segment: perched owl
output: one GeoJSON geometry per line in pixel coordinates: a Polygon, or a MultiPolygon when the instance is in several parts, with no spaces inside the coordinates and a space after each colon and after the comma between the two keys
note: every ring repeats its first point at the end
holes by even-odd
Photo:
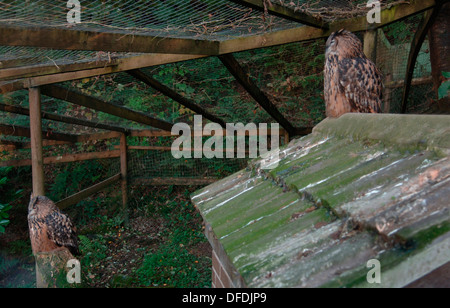
{"type": "Polygon", "coordinates": [[[45,252],[52,251],[61,247],[66,247],[74,256],[79,254],[77,238],[77,233],[69,218],[59,210],[53,201],[44,196],[39,196],[35,197],[31,196],[31,198],[28,209],[28,221],[30,237],[33,254],[40,252],[45,252]]]}
{"type": "Polygon", "coordinates": [[[324,78],[324,93],[327,117],[338,117],[345,113],[351,112],[372,113],[377,113],[381,112],[382,93],[383,88],[382,79],[382,75],[373,62],[365,56],[361,41],[351,32],[345,30],[341,30],[331,34],[326,43],[324,78]]]}

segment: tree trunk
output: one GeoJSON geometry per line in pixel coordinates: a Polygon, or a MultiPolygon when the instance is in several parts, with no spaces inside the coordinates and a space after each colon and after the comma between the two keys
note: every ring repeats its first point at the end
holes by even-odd
{"type": "MultiPolygon", "coordinates": [[[[429,31],[430,54],[432,69],[433,85],[433,89],[436,94],[436,99],[438,99],[438,89],[439,87],[445,79],[442,75],[442,72],[450,72],[450,17],[450,3],[446,3],[442,7],[434,23],[429,31]]],[[[440,110],[450,112],[450,98],[447,97],[437,101],[438,106],[440,110]]]]}

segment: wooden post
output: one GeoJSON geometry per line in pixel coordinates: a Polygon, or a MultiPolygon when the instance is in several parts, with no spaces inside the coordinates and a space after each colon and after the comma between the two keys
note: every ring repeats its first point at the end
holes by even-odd
{"type": "Polygon", "coordinates": [[[40,88],[30,88],[29,91],[30,122],[31,155],[32,159],[32,180],[33,196],[45,196],[44,177],[43,161],[42,138],[42,128],[41,109],[41,105],[40,88]]]}
{"type": "MultiPolygon", "coordinates": [[[[29,88],[30,123],[30,132],[32,167],[32,180],[33,196],[44,196],[45,194],[44,180],[43,159],[42,132],[41,105],[40,88],[29,88]]],[[[45,276],[42,272],[37,257],[36,260],[36,287],[41,288],[48,287],[48,284],[45,280],[45,276]]]]}
{"type": "Polygon", "coordinates": [[[376,55],[377,35],[377,31],[376,29],[374,30],[367,30],[364,34],[364,52],[367,57],[375,63],[376,63],[376,55]]]}
{"type": "Polygon", "coordinates": [[[127,207],[128,201],[128,178],[127,180],[128,175],[127,154],[127,144],[126,135],[122,134],[120,138],[120,154],[121,176],[121,181],[122,199],[123,209],[125,216],[125,223],[129,222],[128,221],[128,211],[127,207]]]}
{"type": "Polygon", "coordinates": [[[289,133],[286,131],[284,133],[284,145],[287,145],[289,143],[290,139],[289,133]]]}

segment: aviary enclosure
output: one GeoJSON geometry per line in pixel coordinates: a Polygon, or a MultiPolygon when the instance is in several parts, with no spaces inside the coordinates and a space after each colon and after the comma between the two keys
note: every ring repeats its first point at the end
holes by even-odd
{"type": "MultiPolygon", "coordinates": [[[[0,2],[0,210],[0,286],[35,286],[34,269],[27,240],[26,214],[30,193],[47,196],[72,217],[79,230],[84,286],[210,286],[210,249],[202,234],[201,220],[189,200],[189,193],[246,167],[249,158],[173,158],[170,147],[177,136],[171,132],[174,123],[193,125],[194,115],[201,115],[205,123],[217,123],[225,129],[225,123],[279,123],[281,146],[291,139],[308,134],[324,118],[323,75],[325,40],[332,32],[343,28],[356,33],[364,43],[365,52],[383,72],[385,86],[383,113],[447,113],[445,98],[438,100],[438,88],[443,78],[436,75],[430,54],[437,59],[445,56],[436,52],[429,34],[441,11],[448,10],[447,1],[376,1],[380,9],[378,22],[369,23],[367,16],[374,6],[365,1],[330,0],[304,1],[253,0],[133,1],[81,1],[77,12],[77,1],[5,1],[0,2]]],[[[261,132],[254,130],[246,134],[256,136],[261,132]]]]}

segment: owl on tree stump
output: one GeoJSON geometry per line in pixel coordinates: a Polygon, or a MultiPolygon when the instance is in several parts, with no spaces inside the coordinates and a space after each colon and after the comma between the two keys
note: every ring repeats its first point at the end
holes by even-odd
{"type": "Polygon", "coordinates": [[[33,197],[32,194],[28,209],[28,221],[30,237],[33,254],[41,252],[47,252],[59,249],[63,247],[67,248],[72,255],[79,255],[76,229],[71,222],[68,216],[61,212],[53,201],[44,196],[33,197]]]}
{"type": "Polygon", "coordinates": [[[324,78],[324,94],[327,117],[338,117],[345,113],[353,112],[366,113],[381,113],[382,92],[383,88],[382,79],[382,75],[373,62],[364,55],[362,42],[352,33],[343,29],[331,34],[326,43],[324,78]]]}

